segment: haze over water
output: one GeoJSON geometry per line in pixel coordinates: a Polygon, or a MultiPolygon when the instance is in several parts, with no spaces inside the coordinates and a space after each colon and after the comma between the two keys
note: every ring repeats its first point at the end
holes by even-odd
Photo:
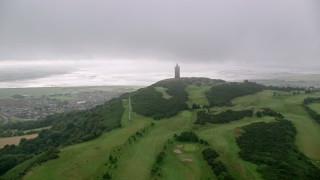
{"type": "Polygon", "coordinates": [[[225,0],[221,1],[209,0],[198,1],[188,0],[170,0],[152,1],[146,0],[132,1],[110,0],[106,1],[96,0],[46,0],[30,0],[26,1],[12,0],[0,0],[0,88],[17,87],[74,86],[119,85],[149,85],[159,80],[172,77],[174,64],[178,61],[181,66],[181,75],[186,77],[199,76],[232,81],[247,79],[262,79],[277,77],[316,73],[320,66],[320,0],[225,0]]]}
{"type": "MultiPolygon", "coordinates": [[[[137,65],[133,62],[127,61],[115,61],[111,63],[100,61],[83,61],[79,62],[71,62],[67,63],[63,62],[54,63],[46,62],[37,62],[26,65],[27,64],[19,62],[5,63],[0,64],[0,71],[2,72],[0,76],[0,88],[14,88],[37,87],[59,87],[82,86],[94,86],[117,85],[132,85],[145,86],[150,85],[160,80],[173,77],[173,68],[175,64],[164,62],[150,62],[146,61],[137,65]]],[[[317,69],[301,67],[291,67],[287,69],[282,67],[272,66],[260,67],[256,65],[241,65],[233,63],[223,63],[197,64],[184,63],[180,64],[182,77],[206,77],[214,79],[221,79],[229,81],[241,81],[245,79],[269,79],[274,78],[313,74],[317,73],[317,69]]]]}

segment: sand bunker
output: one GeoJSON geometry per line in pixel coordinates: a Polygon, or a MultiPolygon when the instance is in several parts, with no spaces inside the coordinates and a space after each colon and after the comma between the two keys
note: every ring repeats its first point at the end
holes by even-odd
{"type": "Polygon", "coordinates": [[[181,148],[185,145],[181,144],[176,146],[176,147],[180,149],[181,148]]]}
{"type": "Polygon", "coordinates": [[[181,159],[183,162],[193,162],[193,159],[189,158],[185,158],[181,159]]]}
{"type": "Polygon", "coordinates": [[[174,153],[179,154],[181,154],[183,152],[179,149],[174,149],[174,153]]]}

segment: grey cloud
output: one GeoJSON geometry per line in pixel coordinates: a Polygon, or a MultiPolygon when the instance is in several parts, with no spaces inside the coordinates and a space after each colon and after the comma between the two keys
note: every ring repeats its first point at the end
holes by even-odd
{"type": "Polygon", "coordinates": [[[265,62],[291,62],[296,63],[317,62],[320,58],[320,31],[319,16],[320,8],[318,0],[219,0],[203,0],[197,1],[193,0],[129,1],[114,0],[110,1],[58,0],[47,1],[39,0],[1,0],[0,5],[0,60],[73,59],[93,59],[97,58],[110,59],[142,59],[175,60],[212,62],[221,61],[254,62],[260,63],[265,62]]]}

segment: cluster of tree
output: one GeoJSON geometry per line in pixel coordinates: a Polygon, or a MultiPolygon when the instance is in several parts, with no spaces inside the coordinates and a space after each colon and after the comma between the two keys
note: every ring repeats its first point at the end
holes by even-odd
{"type": "Polygon", "coordinates": [[[267,86],[266,89],[268,90],[283,91],[289,92],[293,91],[297,91],[301,92],[299,91],[303,91],[306,89],[302,87],[294,87],[286,86],[288,87],[274,86],[267,86]]]}
{"type": "Polygon", "coordinates": [[[205,140],[198,137],[194,132],[190,131],[185,131],[180,134],[181,135],[174,134],[174,140],[182,142],[196,142],[200,144],[203,144],[207,146],[209,145],[208,141],[205,140]]]}
{"type": "Polygon", "coordinates": [[[310,94],[314,92],[319,92],[319,90],[314,88],[315,87],[309,87],[309,88],[305,90],[306,95],[307,94],[310,94]]]}
{"type": "Polygon", "coordinates": [[[202,151],[203,158],[207,161],[207,162],[210,166],[214,173],[217,177],[218,179],[225,180],[231,180],[233,179],[229,172],[228,172],[226,168],[222,162],[217,160],[217,159],[219,156],[219,154],[214,150],[210,148],[208,148],[202,151]]]}
{"type": "Polygon", "coordinates": [[[32,134],[35,134],[40,132],[40,130],[33,130],[25,132],[20,130],[2,130],[0,127],[0,137],[5,137],[20,136],[32,134]]]}
{"type": "Polygon", "coordinates": [[[210,114],[206,111],[201,111],[197,113],[197,119],[195,123],[196,124],[204,124],[205,122],[216,123],[228,123],[232,121],[243,119],[245,117],[252,117],[253,115],[253,110],[246,110],[238,111],[229,110],[216,114],[210,114]]]}
{"type": "Polygon", "coordinates": [[[148,87],[141,89],[134,93],[131,98],[132,102],[133,110],[139,114],[158,120],[163,118],[167,118],[175,115],[179,113],[180,111],[189,109],[186,103],[188,99],[188,94],[184,89],[189,85],[199,83],[220,83],[225,81],[219,80],[214,80],[206,78],[181,78],[177,79],[169,79],[158,82],[148,87]],[[169,99],[164,99],[162,93],[155,90],[155,87],[163,87],[167,89],[166,92],[172,97],[169,99]]]}
{"type": "Polygon", "coordinates": [[[304,99],[303,104],[306,105],[313,103],[320,103],[320,98],[310,97],[306,97],[308,98],[304,99]]]}
{"type": "Polygon", "coordinates": [[[284,117],[282,114],[274,111],[269,108],[262,108],[262,110],[257,112],[257,114],[256,112],[257,117],[261,118],[259,117],[268,116],[275,117],[281,119],[285,118],[284,117]]]}
{"type": "Polygon", "coordinates": [[[214,86],[207,92],[205,94],[208,100],[211,107],[216,106],[230,106],[232,105],[231,100],[237,97],[256,93],[265,89],[265,86],[255,83],[251,82],[243,83],[238,83],[233,82],[229,83],[225,83],[215,86],[214,86]]]}
{"type": "MultiPolygon", "coordinates": [[[[48,150],[43,153],[36,155],[30,162],[25,164],[22,169],[21,167],[18,172],[12,173],[9,175],[3,176],[2,175],[0,179],[21,179],[33,166],[40,165],[40,164],[49,160],[58,158],[59,157],[58,152],[59,154],[59,150],[57,148],[52,147],[48,148],[48,150]]],[[[5,170],[5,167],[10,167],[16,163],[16,161],[19,161],[19,157],[18,156],[11,155],[8,155],[1,157],[1,170],[5,170]]],[[[28,157],[20,157],[20,158],[24,159],[28,159],[28,157]]],[[[2,174],[5,172],[1,171],[0,173],[2,174]]]]}
{"type": "Polygon", "coordinates": [[[155,87],[160,86],[166,87],[171,86],[172,83],[176,83],[177,82],[186,85],[192,85],[201,86],[202,84],[206,84],[206,85],[210,84],[215,85],[220,83],[224,83],[225,81],[217,79],[204,78],[198,77],[181,77],[183,78],[175,79],[168,79],[160,81],[152,85],[153,86],[155,87]]]}
{"type": "Polygon", "coordinates": [[[50,115],[45,118],[40,119],[33,121],[23,121],[11,122],[4,124],[1,126],[0,127],[0,137],[4,137],[19,136],[29,134],[34,134],[39,132],[40,131],[31,130],[34,129],[46,127],[53,125],[56,120],[62,115],[60,114],[52,114],[54,115],[50,115]],[[26,130],[30,130],[32,131],[24,132],[24,131],[26,130]]]}
{"type": "Polygon", "coordinates": [[[176,141],[187,142],[199,142],[199,138],[194,132],[190,131],[184,131],[186,132],[182,132],[180,135],[174,134],[174,138],[176,141]]]}
{"type": "Polygon", "coordinates": [[[259,166],[257,170],[262,174],[263,178],[272,180],[275,179],[320,179],[320,170],[316,167],[301,153],[299,151],[295,144],[295,140],[296,130],[291,121],[281,119],[275,122],[265,123],[264,122],[254,123],[247,126],[243,127],[245,133],[238,137],[236,141],[240,149],[239,155],[243,159],[254,163],[259,166]]]}
{"type": "Polygon", "coordinates": [[[121,99],[113,99],[101,105],[89,110],[69,112],[55,115],[49,118],[55,117],[54,123],[51,129],[43,130],[39,132],[38,137],[29,140],[21,139],[19,145],[6,145],[4,148],[0,149],[0,159],[7,156],[14,157],[16,161],[11,161],[10,165],[5,165],[5,161],[0,161],[0,175],[4,173],[18,164],[38,154],[46,152],[52,148],[73,144],[89,140],[99,136],[104,132],[108,131],[120,126],[121,120],[124,110],[121,99]],[[25,157],[27,158],[22,158],[19,156],[25,157]]]}
{"type": "Polygon", "coordinates": [[[201,106],[198,104],[193,103],[192,106],[193,111],[194,110],[197,109],[201,109],[201,106]]]}
{"type": "MultiPolygon", "coordinates": [[[[137,91],[132,97],[132,104],[133,110],[137,113],[148,117],[152,117],[154,119],[159,120],[163,118],[167,118],[175,115],[179,113],[180,111],[188,109],[186,102],[187,95],[184,93],[178,96],[176,96],[172,93],[170,95],[169,91],[172,92],[171,88],[167,90],[168,94],[173,97],[169,99],[164,99],[161,93],[155,90],[154,87],[149,86],[149,87],[144,88],[137,91]]],[[[176,87],[179,90],[176,90],[180,92],[180,88],[176,87]]]]}

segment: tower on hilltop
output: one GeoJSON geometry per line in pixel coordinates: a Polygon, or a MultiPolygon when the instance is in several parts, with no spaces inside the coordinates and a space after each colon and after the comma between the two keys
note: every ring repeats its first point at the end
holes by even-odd
{"type": "Polygon", "coordinates": [[[178,62],[175,67],[175,76],[176,80],[178,78],[180,78],[180,65],[179,67],[178,62]]]}

